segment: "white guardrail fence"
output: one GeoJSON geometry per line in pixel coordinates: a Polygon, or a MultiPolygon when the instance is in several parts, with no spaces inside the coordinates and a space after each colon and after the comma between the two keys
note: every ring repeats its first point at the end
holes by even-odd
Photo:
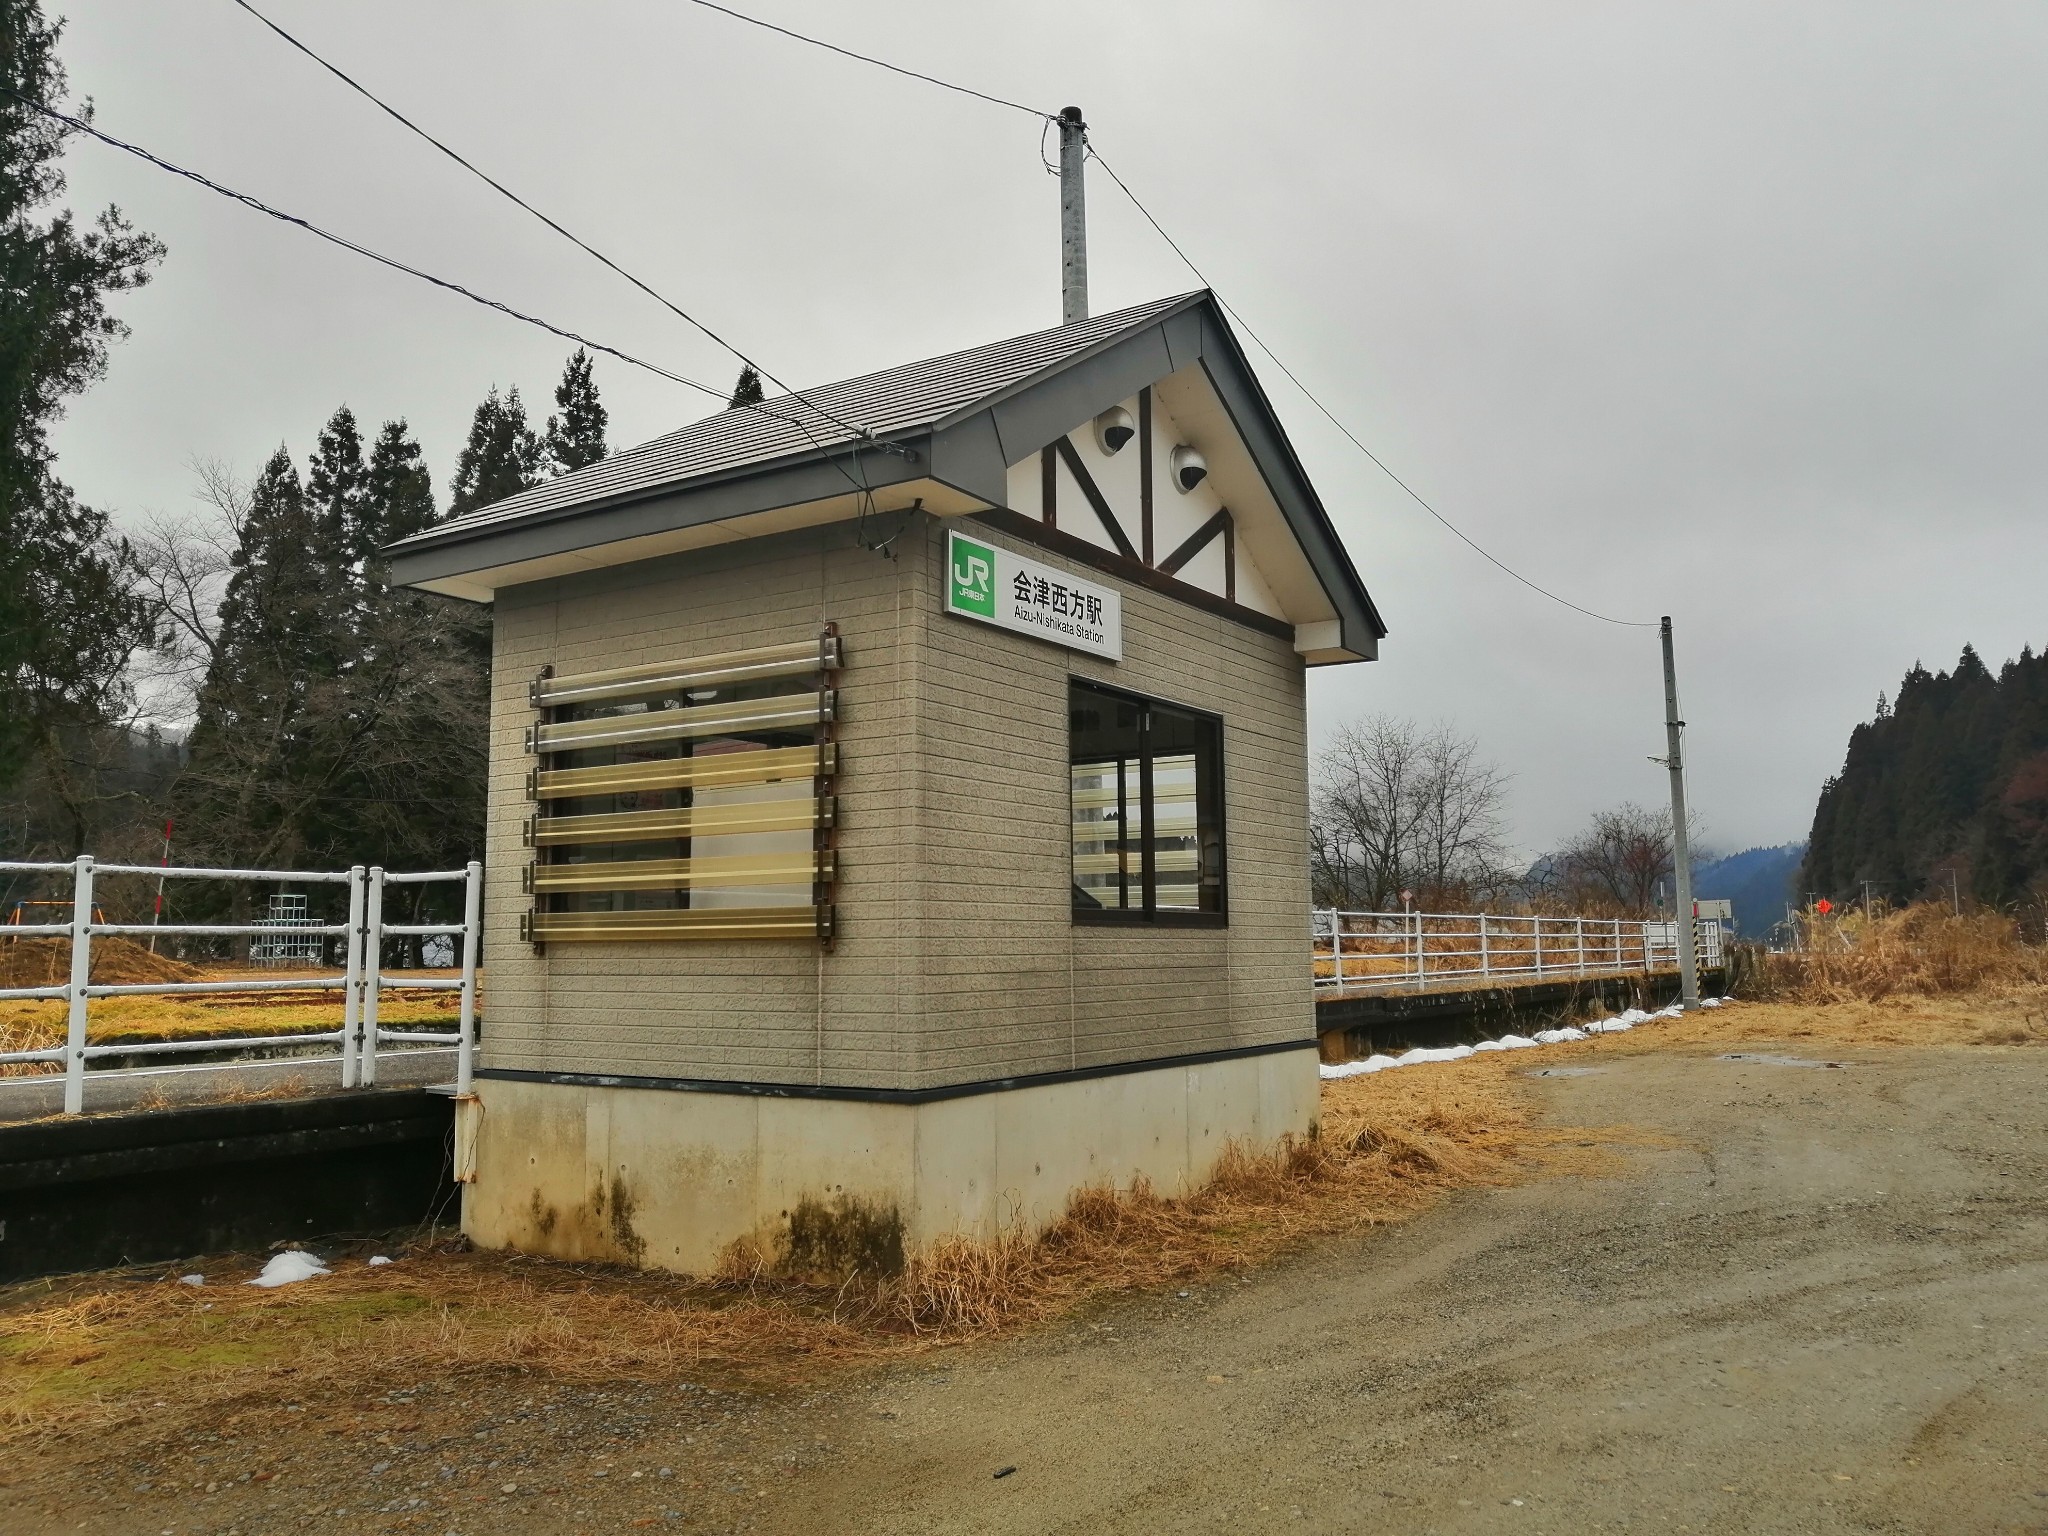
{"type": "MultiPolygon", "coordinates": [[[[357,866],[345,872],[230,869],[135,865],[97,865],[90,855],[65,863],[0,862],[0,872],[68,876],[72,883],[72,915],[69,923],[0,925],[0,941],[41,937],[70,939],[69,979],[64,985],[0,988],[0,1000],[62,1000],[68,1004],[66,1040],[61,1046],[0,1053],[0,1063],[56,1062],[64,1069],[64,1113],[82,1113],[88,1064],[128,1056],[257,1048],[333,1045],[344,1088],[375,1085],[380,1047],[456,1049],[456,1092],[471,1090],[475,1041],[481,865],[450,871],[400,872],[357,866]],[[136,939],[178,936],[277,938],[277,921],[230,924],[123,923],[95,921],[94,881],[100,875],[347,886],[347,920],[343,923],[293,923],[291,938],[344,938],[342,974],[221,980],[96,983],[91,980],[92,941],[105,935],[136,939]],[[125,996],[285,992],[341,992],[342,1020],[334,1030],[278,1035],[213,1035],[191,1040],[102,1044],[89,1043],[89,1010],[92,999],[125,996]],[[460,993],[456,1033],[381,1028],[378,1003],[384,990],[451,990],[460,993]],[[461,923],[395,924],[384,921],[385,892],[391,886],[460,881],[465,888],[461,923]],[[387,976],[383,966],[384,940],[410,936],[458,939],[455,975],[387,976]]],[[[330,1061],[332,1055],[298,1058],[330,1061]]]]}
{"type": "MultiPolygon", "coordinates": [[[[1414,987],[1443,981],[1565,977],[1676,970],[1678,963],[1677,922],[1547,916],[1317,910],[1312,911],[1312,964],[1316,989],[1414,987]]],[[[1717,918],[1695,918],[1698,965],[1704,970],[1722,965],[1722,925],[1717,918]]]]}

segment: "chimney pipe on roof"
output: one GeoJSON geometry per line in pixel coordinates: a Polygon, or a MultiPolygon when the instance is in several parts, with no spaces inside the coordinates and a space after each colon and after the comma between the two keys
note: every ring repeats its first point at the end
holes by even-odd
{"type": "Polygon", "coordinates": [[[1084,175],[1086,127],[1080,108],[1068,105],[1059,115],[1062,267],[1062,325],[1088,319],[1084,175]]]}

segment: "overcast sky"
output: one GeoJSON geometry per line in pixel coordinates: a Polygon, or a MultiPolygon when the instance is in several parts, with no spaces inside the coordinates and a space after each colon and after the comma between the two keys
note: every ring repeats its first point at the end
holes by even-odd
{"type": "MultiPolygon", "coordinates": [[[[1720,848],[1799,839],[1851,728],[1916,659],[1944,668],[1972,641],[1992,664],[2048,637],[2042,408],[2048,371],[2048,8],[2018,3],[1290,4],[738,0],[760,15],[1049,109],[1081,104],[1100,150],[1290,365],[1407,481],[1506,561],[1590,607],[1636,619],[1675,615],[1695,804],[1720,848]]],[[[681,0],[259,0],[283,25],[796,384],[820,382],[1057,323],[1057,203],[1032,120],[792,44],[681,0]]],[[[135,333],[57,434],[63,475],[121,518],[189,505],[195,456],[252,471],[281,440],[302,460],[334,406],[413,423],[443,495],[472,408],[488,386],[517,384],[543,415],[567,345],[315,241],[103,147],[81,142],[68,156],[75,206],[116,203],[170,246],[157,281],[120,305],[135,333]]],[[[104,128],[360,240],[690,375],[728,383],[731,359],[322,75],[227,0],[74,0],[64,57],[104,128]]],[[[1539,851],[1609,804],[1664,794],[1656,633],[1588,621],[1509,581],[1430,521],[1268,367],[1266,380],[1391,630],[1377,663],[1315,674],[1312,729],[1376,710],[1455,724],[1511,770],[1515,841],[1539,851]]],[[[1089,185],[1095,311],[1198,285],[1098,172],[1089,185]]],[[[601,358],[615,449],[706,414],[690,391],[601,358]]]]}

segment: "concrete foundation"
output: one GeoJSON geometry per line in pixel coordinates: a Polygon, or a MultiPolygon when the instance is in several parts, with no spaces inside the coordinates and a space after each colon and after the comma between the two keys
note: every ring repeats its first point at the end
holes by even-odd
{"type": "Polygon", "coordinates": [[[1230,1142],[1262,1149],[1311,1131],[1318,1111],[1318,1054],[1312,1044],[1280,1050],[894,1098],[794,1094],[698,1085],[689,1088],[495,1075],[480,1079],[462,1139],[475,1147],[475,1180],[465,1187],[463,1229],[480,1246],[703,1273],[736,1241],[752,1242],[773,1264],[799,1272],[894,1266],[907,1253],[950,1235],[988,1240],[1006,1231],[1036,1231],[1058,1218],[1077,1189],[1145,1180],[1163,1194],[1186,1192],[1205,1180],[1230,1142]]]}

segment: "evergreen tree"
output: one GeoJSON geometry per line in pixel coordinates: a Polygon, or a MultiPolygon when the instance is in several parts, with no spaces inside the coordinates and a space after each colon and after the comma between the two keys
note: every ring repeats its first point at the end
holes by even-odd
{"type": "Polygon", "coordinates": [[[33,745],[72,724],[101,718],[119,692],[127,656],[147,636],[145,611],[126,593],[124,548],[109,537],[105,515],[80,505],[56,474],[47,430],[67,399],[104,375],[109,344],[126,332],[107,309],[109,296],[145,284],[164,248],[108,207],[87,231],[65,210],[40,221],[32,215],[60,195],[66,183],[57,161],[70,131],[24,106],[18,96],[58,105],[66,94],[66,76],[55,55],[61,24],[46,21],[37,0],[0,0],[0,84],[13,94],[0,97],[0,784],[17,775],[33,745]]]}
{"type": "Polygon", "coordinates": [[[735,409],[760,403],[766,398],[759,372],[750,364],[743,364],[729,406],[735,409]]]}
{"type": "Polygon", "coordinates": [[[318,812],[323,738],[333,736],[340,640],[333,566],[322,556],[319,514],[308,500],[288,452],[280,446],[254,483],[219,614],[216,644],[199,693],[187,771],[181,782],[177,818],[193,844],[216,856],[275,867],[311,853],[311,828],[318,812]]]}
{"type": "Polygon", "coordinates": [[[554,396],[559,413],[548,417],[545,434],[547,450],[555,474],[565,474],[603,459],[607,454],[605,439],[608,416],[593,381],[591,359],[581,347],[568,360],[554,396]]]}
{"type": "Polygon", "coordinates": [[[431,526],[436,517],[430,476],[419,444],[412,438],[404,418],[385,423],[373,447],[368,466],[363,558],[378,565],[377,552],[384,546],[431,526]]]}
{"type": "Polygon", "coordinates": [[[1996,904],[2026,902],[2048,885],[2048,661],[2028,649],[1993,676],[1972,647],[1965,647],[1953,672],[1931,673],[1916,662],[1887,708],[1882,696],[1876,718],[1853,730],[1842,772],[1826,781],[1817,804],[1802,881],[1804,887],[1841,900],[1868,879],[1895,902],[1946,890],[1947,870],[1956,869],[1962,892],[1996,904]]]}
{"type": "Polygon", "coordinates": [[[469,437],[459,457],[451,488],[450,517],[496,503],[531,487],[541,480],[545,448],[530,428],[516,385],[501,397],[494,385],[474,413],[469,437]]]}
{"type": "Polygon", "coordinates": [[[368,470],[364,461],[362,440],[353,412],[344,404],[337,409],[317,438],[316,450],[309,463],[306,493],[320,553],[341,580],[358,571],[365,552],[365,534],[368,521],[368,470]]]}

